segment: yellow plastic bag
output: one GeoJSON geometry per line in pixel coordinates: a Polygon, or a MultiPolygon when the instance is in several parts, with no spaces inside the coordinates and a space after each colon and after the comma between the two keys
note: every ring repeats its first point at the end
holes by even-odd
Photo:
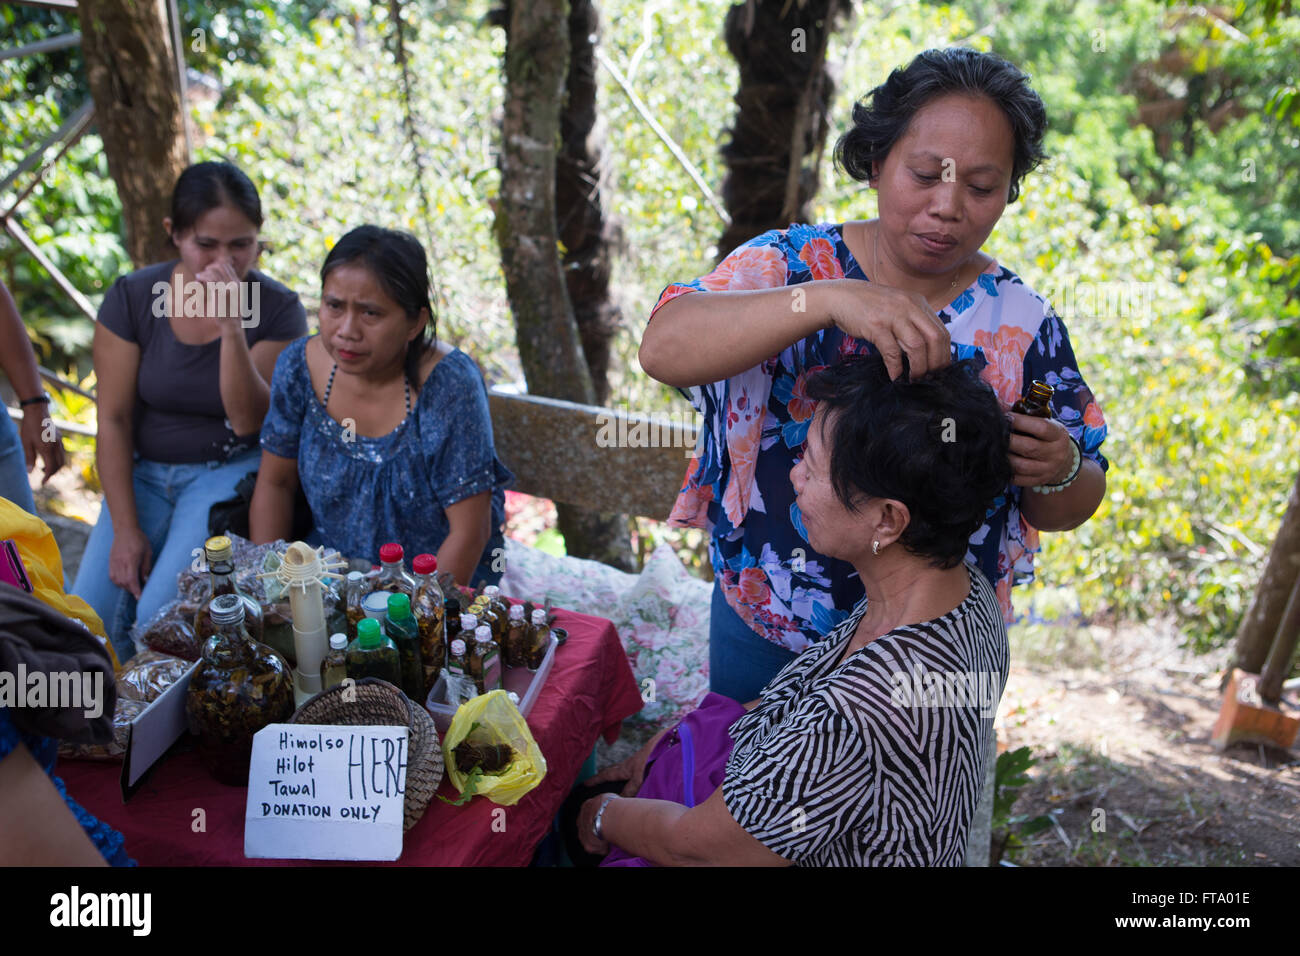
{"type": "Polygon", "coordinates": [[[463,740],[478,745],[509,745],[514,753],[513,759],[503,772],[474,774],[474,794],[488,796],[495,804],[513,806],[543,780],[547,771],[546,762],[522,715],[503,690],[496,690],[466,702],[459,707],[443,740],[444,762],[449,779],[459,792],[464,794],[469,776],[457,769],[454,751],[463,740]]]}

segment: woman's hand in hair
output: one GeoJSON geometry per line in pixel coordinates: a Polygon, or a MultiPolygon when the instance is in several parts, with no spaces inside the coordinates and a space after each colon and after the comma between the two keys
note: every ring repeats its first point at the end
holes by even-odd
{"type": "Polygon", "coordinates": [[[876,283],[846,278],[827,282],[835,287],[829,306],[830,321],[847,335],[870,342],[882,356],[891,380],[903,374],[902,356],[906,353],[910,377],[917,377],[930,370],[948,365],[951,360],[950,337],[947,329],[922,295],[876,283]]]}

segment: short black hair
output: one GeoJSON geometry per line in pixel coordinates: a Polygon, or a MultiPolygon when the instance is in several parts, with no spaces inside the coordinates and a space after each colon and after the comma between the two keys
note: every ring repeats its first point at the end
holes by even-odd
{"type": "Polygon", "coordinates": [[[408,232],[388,229],[373,225],[364,225],[353,229],[343,236],[327,254],[320,273],[322,286],[330,272],[342,265],[360,263],[372,273],[386,294],[402,309],[408,320],[417,319],[421,309],[427,309],[430,318],[421,335],[409,343],[405,363],[405,375],[414,384],[419,385],[419,367],[422,356],[436,341],[436,315],[430,297],[430,285],[426,254],[419,240],[408,232]]]}
{"type": "Polygon", "coordinates": [[[907,130],[916,113],[934,98],[955,93],[987,97],[1004,112],[1014,133],[1013,162],[1007,203],[1013,203],[1019,198],[1021,178],[1046,158],[1042,144],[1047,125],[1046,109],[1040,97],[1029,84],[1030,77],[1004,58],[962,47],[927,50],[917,55],[906,68],[895,68],[886,81],[853,106],[853,127],[838,140],[834,155],[836,164],[856,181],[870,181],[873,165],[880,165],[907,130]]]}
{"type": "Polygon", "coordinates": [[[891,380],[880,355],[852,356],[809,377],[806,393],[827,409],[821,423],[830,456],[830,479],[835,494],[848,510],[856,512],[865,496],[896,499],[908,507],[910,521],[898,540],[908,552],[927,559],[936,567],[951,568],[963,562],[972,537],[997,497],[1005,493],[1013,475],[1009,460],[1009,422],[993,389],[980,379],[974,361],[969,359],[929,371],[919,378],[891,380]]]}
{"type": "Polygon", "coordinates": [[[206,161],[191,165],[180,174],[173,190],[171,209],[172,235],[189,230],[201,215],[226,204],[238,210],[260,230],[263,223],[263,214],[257,189],[246,174],[229,162],[206,161]]]}

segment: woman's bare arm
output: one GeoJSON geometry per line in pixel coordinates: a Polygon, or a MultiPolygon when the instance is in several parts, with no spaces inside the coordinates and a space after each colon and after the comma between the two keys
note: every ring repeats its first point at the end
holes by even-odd
{"type": "Polygon", "coordinates": [[[707,801],[693,808],[663,800],[615,799],[606,806],[602,822],[602,834],[605,840],[632,855],[642,857],[662,866],[789,866],[790,862],[770,850],[740,826],[731,815],[725,804],[722,787],[718,787],[707,801]]]}
{"type": "Polygon", "coordinates": [[[251,541],[260,544],[288,538],[292,531],[293,510],[299,479],[297,460],[278,456],[263,449],[249,515],[249,530],[251,541]]]}
{"type": "Polygon", "coordinates": [[[642,340],[639,356],[643,370],[655,379],[674,387],[689,387],[723,380],[758,365],[821,328],[838,327],[846,334],[872,343],[879,351],[892,379],[902,374],[902,354],[906,352],[912,376],[950,363],[950,339],[946,328],[921,295],[857,279],[835,279],[765,290],[687,293],[666,303],[651,319],[642,340]]]}
{"type": "Polygon", "coordinates": [[[485,491],[448,506],[445,510],[451,529],[437,552],[438,569],[450,572],[461,585],[470,586],[474,584],[470,579],[491,536],[491,491],[485,491]]]}
{"type": "Polygon", "coordinates": [[[105,861],[54,786],[51,780],[24,745],[20,745],[0,761],[0,832],[5,835],[0,841],[0,867],[23,866],[107,866],[105,861]]]}

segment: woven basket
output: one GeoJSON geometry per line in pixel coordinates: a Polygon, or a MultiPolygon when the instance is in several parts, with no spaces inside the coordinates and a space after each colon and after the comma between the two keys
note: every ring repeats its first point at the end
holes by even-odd
{"type": "Polygon", "coordinates": [[[442,780],[444,769],[442,749],[435,725],[427,711],[411,702],[400,689],[385,681],[375,678],[363,678],[354,682],[355,700],[345,699],[346,685],[339,685],[310,698],[288,720],[296,724],[405,726],[409,728],[408,750],[404,804],[404,831],[408,831],[419,821],[442,780]]]}

